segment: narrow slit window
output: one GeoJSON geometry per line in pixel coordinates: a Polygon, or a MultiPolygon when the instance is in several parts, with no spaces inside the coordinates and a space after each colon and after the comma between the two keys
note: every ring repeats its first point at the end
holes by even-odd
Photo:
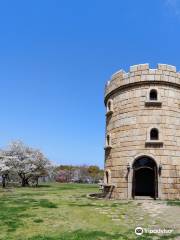
{"type": "Polygon", "coordinates": [[[107,103],[107,113],[111,112],[112,114],[113,108],[113,100],[111,99],[109,99],[107,103]]]}
{"type": "Polygon", "coordinates": [[[109,184],[109,174],[107,170],[106,173],[106,183],[109,184]]]}
{"type": "Polygon", "coordinates": [[[107,146],[110,146],[110,137],[111,136],[107,135],[107,146]]]}

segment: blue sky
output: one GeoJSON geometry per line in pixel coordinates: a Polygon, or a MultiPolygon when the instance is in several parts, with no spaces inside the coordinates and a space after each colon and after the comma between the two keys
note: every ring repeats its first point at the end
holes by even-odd
{"type": "Polygon", "coordinates": [[[103,104],[104,84],[114,72],[122,68],[128,71],[129,66],[138,63],[150,63],[151,67],[155,68],[157,63],[168,63],[176,66],[180,71],[180,0],[152,0],[146,1],[142,0],[136,1],[128,0],[124,1],[114,0],[75,0],[33,0],[29,1],[19,0],[0,1],[0,114],[0,146],[5,147],[10,140],[19,139],[32,146],[42,149],[49,158],[58,164],[96,164],[103,167],[104,161],[104,149],[105,110],[103,104]]]}

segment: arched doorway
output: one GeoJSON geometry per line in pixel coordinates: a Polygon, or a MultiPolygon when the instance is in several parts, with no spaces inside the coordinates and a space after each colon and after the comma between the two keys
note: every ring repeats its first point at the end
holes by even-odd
{"type": "Polygon", "coordinates": [[[135,196],[147,196],[151,197],[155,199],[158,197],[158,188],[157,169],[157,165],[155,161],[151,158],[146,156],[144,156],[135,160],[134,164],[133,165],[133,172],[132,191],[132,195],[133,199],[135,196]]]}

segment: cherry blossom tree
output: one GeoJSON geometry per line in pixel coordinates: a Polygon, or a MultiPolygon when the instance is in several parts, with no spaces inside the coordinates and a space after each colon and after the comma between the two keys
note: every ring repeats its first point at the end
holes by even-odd
{"type": "Polygon", "coordinates": [[[14,141],[12,142],[11,142],[8,148],[5,152],[5,156],[9,159],[8,166],[10,166],[18,175],[21,180],[21,186],[23,187],[28,186],[31,179],[35,179],[36,181],[36,185],[38,184],[38,180],[40,176],[44,176],[46,173],[48,176],[48,169],[50,166],[50,162],[43,154],[43,153],[38,150],[31,148],[30,147],[25,145],[22,141],[14,141]]]}
{"type": "Polygon", "coordinates": [[[44,155],[40,150],[35,149],[32,151],[31,158],[32,159],[34,166],[34,168],[31,173],[32,177],[30,178],[36,182],[36,186],[38,186],[38,181],[40,177],[48,176],[52,169],[52,167],[51,163],[44,155]]]}

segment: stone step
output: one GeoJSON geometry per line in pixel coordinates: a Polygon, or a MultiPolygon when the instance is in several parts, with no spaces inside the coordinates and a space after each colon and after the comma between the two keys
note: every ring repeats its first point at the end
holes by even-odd
{"type": "Polygon", "coordinates": [[[149,196],[135,196],[134,199],[137,200],[154,200],[154,198],[149,196]]]}

